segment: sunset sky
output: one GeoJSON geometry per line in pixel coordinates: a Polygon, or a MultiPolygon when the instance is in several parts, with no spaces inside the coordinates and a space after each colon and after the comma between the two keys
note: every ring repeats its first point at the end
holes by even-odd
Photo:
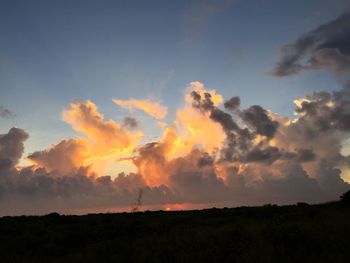
{"type": "Polygon", "coordinates": [[[0,209],[0,214],[45,213],[54,209],[61,211],[84,208],[91,212],[100,207],[131,207],[142,188],[144,204],[211,204],[217,202],[235,205],[268,203],[321,202],[335,199],[350,187],[350,136],[350,3],[346,0],[275,1],[271,0],[135,1],[11,1],[0,2],[0,209]]]}

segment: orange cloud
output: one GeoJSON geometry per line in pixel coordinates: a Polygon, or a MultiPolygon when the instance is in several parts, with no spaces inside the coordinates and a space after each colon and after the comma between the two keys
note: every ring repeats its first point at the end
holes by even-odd
{"type": "Polygon", "coordinates": [[[40,151],[35,152],[28,156],[28,159],[37,166],[45,168],[49,173],[53,172],[59,175],[69,175],[74,174],[79,167],[83,164],[85,158],[87,158],[87,153],[86,142],[82,139],[70,139],[68,140],[64,140],[57,144],[47,149],[40,151]]]}
{"type": "Polygon", "coordinates": [[[185,98],[185,106],[177,111],[176,118],[172,126],[164,127],[163,137],[158,142],[149,144],[140,148],[138,151],[139,155],[134,161],[139,173],[144,177],[148,185],[152,186],[156,186],[169,183],[169,170],[168,163],[177,158],[188,156],[194,149],[198,148],[210,153],[220,148],[225,138],[225,134],[220,124],[212,120],[207,113],[202,113],[192,107],[192,98],[189,94],[194,90],[201,94],[210,93],[216,106],[222,102],[222,96],[213,90],[207,91],[201,82],[192,82],[186,91],[185,98]],[[210,136],[207,135],[210,130],[210,136]]]}
{"type": "Polygon", "coordinates": [[[194,148],[199,147],[206,151],[211,152],[221,147],[225,138],[225,134],[220,124],[214,121],[209,117],[209,113],[201,113],[192,107],[193,99],[190,95],[192,91],[195,91],[202,95],[209,92],[215,107],[221,104],[223,100],[222,96],[214,90],[206,90],[201,82],[195,81],[197,82],[191,82],[189,87],[187,88],[185,96],[185,106],[177,111],[174,125],[177,132],[177,137],[169,155],[173,158],[186,155],[194,148]],[[210,136],[208,136],[208,131],[210,131],[210,136]]]}
{"type": "Polygon", "coordinates": [[[115,159],[124,157],[132,154],[142,134],[141,132],[132,133],[123,126],[110,119],[106,121],[101,113],[99,113],[95,104],[89,101],[78,101],[71,103],[63,113],[63,119],[77,131],[83,133],[85,137],[63,141],[44,151],[34,153],[28,157],[37,166],[46,168],[49,172],[54,171],[61,175],[71,174],[81,167],[92,166],[93,170],[101,175],[110,167],[115,164],[115,159]]]}
{"type": "MultiPolygon", "coordinates": [[[[44,167],[33,172],[42,175],[46,170],[59,186],[61,176],[74,177],[72,183],[76,184],[74,175],[79,175],[84,190],[86,183],[91,184],[93,192],[108,196],[112,193],[119,196],[119,191],[127,193],[129,204],[137,194],[138,188],[145,190],[145,202],[149,201],[166,204],[173,202],[214,202],[233,199],[243,203],[251,197],[252,203],[276,201],[275,196],[282,203],[298,200],[312,201],[329,200],[349,186],[341,180],[339,167],[344,171],[348,165],[348,156],[339,154],[342,141],[345,137],[337,131],[341,128],[348,129],[346,125],[321,134],[317,129],[330,127],[317,125],[320,117],[332,117],[334,109],[347,104],[341,103],[324,93],[315,95],[296,101],[297,120],[293,121],[256,105],[243,109],[237,104],[234,110],[227,107],[227,101],[223,105],[223,97],[214,90],[209,90],[200,82],[191,82],[184,93],[184,105],[176,111],[176,119],[171,123],[157,121],[163,132],[159,139],[150,143],[138,144],[142,133],[134,131],[138,127],[134,125],[119,124],[112,120],[106,120],[91,101],[72,102],[63,113],[63,118],[75,131],[83,133],[84,136],[63,141],[46,150],[32,154],[28,157],[34,164],[34,168],[44,167]],[[127,173],[112,179],[105,174],[115,175],[121,169],[127,173]],[[128,189],[133,189],[133,194],[124,191],[126,181],[128,189]],[[306,103],[311,103],[314,111],[310,113],[306,103]],[[321,115],[314,119],[314,113],[321,115]],[[273,133],[266,133],[273,128],[273,133]],[[300,192],[305,194],[300,198],[300,192]],[[334,188],[327,187],[334,184],[334,188]]],[[[12,137],[5,135],[2,144],[6,146],[12,137]]],[[[121,101],[125,108],[129,101],[121,101]]]]}
{"type": "Polygon", "coordinates": [[[113,102],[117,105],[121,107],[130,111],[134,109],[138,109],[143,111],[149,115],[158,119],[163,119],[167,114],[167,107],[164,106],[157,102],[153,102],[146,100],[139,100],[135,99],[125,100],[113,99],[113,102]]]}

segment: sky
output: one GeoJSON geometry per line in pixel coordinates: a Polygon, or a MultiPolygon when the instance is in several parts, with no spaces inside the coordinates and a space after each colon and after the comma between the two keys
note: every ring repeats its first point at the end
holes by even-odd
{"type": "MultiPolygon", "coordinates": [[[[235,204],[258,203],[256,200],[286,203],[300,200],[317,201],[333,198],[347,187],[350,180],[349,165],[349,130],[345,122],[350,122],[347,108],[349,61],[349,28],[347,24],[350,7],[349,1],[342,0],[276,1],[272,0],[122,1],[32,1],[3,0],[0,4],[0,160],[10,160],[12,166],[2,174],[21,173],[9,177],[47,178],[54,181],[84,175],[95,188],[97,178],[108,175],[133,186],[129,197],[121,196],[123,206],[128,205],[137,191],[147,186],[149,203],[208,203],[231,200],[228,186],[233,182],[223,175],[234,169],[238,177],[244,169],[247,178],[256,178],[235,192],[235,204]],[[249,159],[256,155],[268,159],[267,163],[276,165],[277,170],[296,170],[305,175],[305,180],[314,180],[321,166],[329,166],[332,174],[339,168],[339,185],[333,184],[331,194],[300,197],[293,195],[282,198],[262,197],[267,184],[257,191],[254,182],[263,180],[261,162],[255,167],[249,159]],[[180,175],[175,167],[185,159],[202,160],[204,154],[210,161],[214,177],[198,184],[198,195],[189,195],[192,175],[203,172],[191,168],[180,175]],[[160,168],[142,158],[156,153],[167,162],[160,168]],[[248,140],[254,142],[226,156],[229,147],[234,148],[231,141],[248,140]],[[296,138],[295,133],[312,129],[313,142],[306,138],[296,138]],[[225,107],[224,102],[235,96],[239,97],[238,107],[225,107]],[[295,156],[302,153],[317,156],[306,164],[295,156]],[[278,148],[279,158],[270,160],[272,147],[278,148]],[[251,187],[259,198],[245,197],[251,187]],[[312,111],[302,101],[320,106],[312,111]],[[280,168],[293,158],[293,168],[280,168]],[[167,192],[166,197],[159,201],[158,192],[167,192]],[[227,192],[227,196],[217,197],[217,191],[227,192]],[[119,177],[119,172],[125,172],[125,178],[119,177]],[[170,169],[174,174],[162,175],[170,169]],[[215,188],[207,181],[214,180],[215,188]],[[250,135],[242,135],[245,128],[250,135]],[[330,94],[326,101],[324,93],[330,94]],[[210,95],[210,99],[205,99],[206,93],[210,95]],[[242,167],[248,163],[252,168],[242,167]]],[[[25,187],[30,193],[39,191],[33,202],[22,206],[17,203],[26,195],[0,183],[4,198],[16,203],[15,211],[4,205],[9,213],[38,213],[46,211],[52,203],[43,203],[41,190],[32,190],[33,184],[25,187]]],[[[95,206],[115,206],[113,202],[104,200],[106,188],[99,202],[101,188],[92,196],[85,197],[95,206]]],[[[55,205],[64,212],[67,208],[64,194],[55,188],[55,205]]],[[[74,208],[88,205],[80,194],[74,208]]]]}

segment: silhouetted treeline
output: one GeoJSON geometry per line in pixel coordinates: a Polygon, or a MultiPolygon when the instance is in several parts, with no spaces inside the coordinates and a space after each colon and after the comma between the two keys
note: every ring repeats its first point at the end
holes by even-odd
{"type": "Polygon", "coordinates": [[[0,262],[221,262],[279,262],[328,262],[349,262],[350,256],[349,242],[350,238],[350,217],[349,194],[343,196],[342,201],[319,205],[309,205],[305,203],[289,206],[266,205],[262,207],[248,207],[200,210],[202,211],[148,212],[109,214],[94,214],[83,216],[63,216],[56,213],[38,217],[34,216],[8,217],[0,218],[0,262]]]}

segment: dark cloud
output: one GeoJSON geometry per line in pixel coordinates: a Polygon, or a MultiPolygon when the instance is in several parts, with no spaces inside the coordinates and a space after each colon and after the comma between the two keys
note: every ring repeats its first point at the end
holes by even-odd
{"type": "Polygon", "coordinates": [[[192,91],[191,94],[193,101],[192,107],[193,105],[193,107],[198,109],[203,112],[210,111],[214,110],[215,108],[214,104],[211,98],[211,94],[207,92],[205,92],[203,98],[202,97],[198,92],[194,91],[192,91]]]}
{"type": "Polygon", "coordinates": [[[210,113],[209,117],[214,121],[220,124],[226,135],[225,146],[221,149],[222,159],[229,160],[233,159],[236,151],[236,148],[239,147],[242,149],[247,149],[247,141],[250,137],[249,131],[241,129],[234,120],[232,115],[214,106],[210,93],[205,92],[203,98],[197,91],[192,91],[191,94],[193,101],[192,106],[196,109],[203,113],[208,112],[210,113]]]}
{"type": "Polygon", "coordinates": [[[292,162],[283,164],[280,168],[280,171],[282,176],[278,178],[271,176],[265,177],[259,184],[256,195],[272,203],[290,203],[290,199],[295,202],[308,202],[312,203],[323,202],[326,200],[334,200],[338,198],[339,192],[332,192],[331,195],[323,190],[317,180],[310,177],[302,167],[298,163],[292,162]]]}
{"type": "Polygon", "coordinates": [[[281,157],[283,158],[281,159],[286,159],[288,160],[293,159],[297,161],[298,163],[309,162],[315,160],[317,156],[316,155],[313,150],[313,149],[300,148],[293,152],[283,152],[281,157]]]}
{"type": "Polygon", "coordinates": [[[303,126],[304,133],[306,133],[309,137],[313,137],[325,133],[333,132],[337,130],[348,132],[350,131],[350,98],[347,94],[346,87],[340,91],[334,93],[324,92],[317,92],[306,96],[304,101],[301,102],[301,104],[296,106],[295,112],[301,115],[298,122],[298,125],[303,126]]]}
{"type": "Polygon", "coordinates": [[[350,67],[350,58],[349,54],[346,55],[340,52],[339,49],[335,48],[323,48],[315,51],[313,55],[310,59],[310,66],[305,69],[309,69],[315,70],[319,69],[328,68],[334,72],[341,75],[349,71],[350,67]]]}
{"type": "Polygon", "coordinates": [[[229,199],[229,190],[225,185],[223,180],[219,177],[215,171],[214,166],[206,162],[206,165],[197,165],[198,163],[203,162],[203,158],[207,161],[209,161],[208,155],[205,153],[198,150],[194,150],[189,155],[171,160],[167,165],[167,169],[169,172],[170,181],[169,183],[172,189],[179,195],[178,199],[186,200],[186,202],[213,202],[225,200],[229,199]]]}
{"type": "Polygon", "coordinates": [[[254,147],[254,148],[247,152],[243,157],[241,161],[244,162],[261,162],[272,163],[281,157],[281,153],[277,147],[265,147],[267,148],[254,147]]]}
{"type": "MultiPolygon", "coordinates": [[[[221,163],[225,167],[222,171],[225,178],[223,193],[228,193],[224,198],[239,200],[240,203],[251,203],[268,202],[287,203],[300,201],[317,202],[335,199],[350,186],[342,180],[337,165],[348,162],[346,158],[340,154],[340,143],[345,137],[338,132],[348,132],[350,96],[349,87],[345,86],[342,90],[333,93],[325,92],[320,92],[308,95],[296,105],[297,120],[288,123],[258,105],[254,105],[244,110],[239,110],[240,101],[238,97],[234,97],[224,104],[229,113],[215,107],[209,93],[192,92],[193,107],[204,114],[209,113],[209,118],[220,124],[226,134],[226,139],[221,149],[221,158],[203,167],[210,169],[221,163]],[[328,160],[328,169],[323,168],[324,159],[328,160]],[[274,147],[269,144],[273,138],[274,147]],[[240,168],[243,163],[245,169],[240,168]],[[261,138],[256,135],[266,136],[261,138]]],[[[191,182],[202,178],[200,169],[195,170],[189,168],[189,174],[185,171],[181,172],[176,182],[180,183],[185,180],[182,176],[190,178],[191,182]]],[[[178,162],[185,166],[188,155],[178,162]]]]}
{"type": "Polygon", "coordinates": [[[11,119],[15,117],[16,115],[8,109],[2,106],[0,106],[0,117],[7,119],[11,119]]]}
{"type": "Polygon", "coordinates": [[[349,138],[350,126],[350,91],[348,79],[350,71],[350,13],[345,13],[334,20],[321,26],[297,39],[294,44],[285,45],[282,49],[282,56],[273,73],[278,76],[285,76],[299,73],[303,70],[310,70],[327,69],[334,73],[343,84],[343,88],[334,92],[315,92],[297,100],[295,110],[297,117],[294,121],[282,126],[277,130],[275,138],[279,143],[281,147],[293,147],[296,151],[283,151],[280,161],[286,160],[298,164],[300,169],[307,169],[309,177],[317,181],[320,191],[317,195],[329,199],[333,199],[341,192],[349,188],[349,184],[345,183],[340,176],[341,172],[337,167],[348,167],[348,156],[343,156],[341,149],[342,143],[349,138]]]}
{"type": "Polygon", "coordinates": [[[242,112],[241,115],[242,119],[252,128],[256,131],[257,134],[263,135],[269,138],[273,137],[279,125],[278,122],[274,121],[271,120],[267,113],[267,111],[260,106],[258,105],[253,105],[247,109],[242,112]]]}
{"type": "Polygon", "coordinates": [[[314,30],[307,33],[300,37],[292,44],[285,45],[281,50],[281,57],[274,70],[273,74],[277,76],[286,76],[296,74],[303,70],[314,70],[328,68],[337,74],[341,74],[350,70],[350,13],[345,13],[334,20],[326,24],[320,26],[314,30]],[[303,63],[306,59],[307,63],[303,63]]]}
{"type": "Polygon", "coordinates": [[[198,159],[197,164],[199,167],[208,166],[212,166],[214,163],[214,159],[207,153],[203,153],[203,155],[198,159]]]}
{"type": "Polygon", "coordinates": [[[233,119],[231,115],[217,108],[211,111],[211,113],[210,118],[215,121],[221,124],[221,125],[225,131],[225,132],[229,132],[230,131],[235,130],[235,131],[239,129],[238,125],[236,123],[233,119]]]}
{"type": "Polygon", "coordinates": [[[23,130],[18,128],[11,128],[7,134],[1,134],[0,137],[0,160],[6,160],[10,161],[13,165],[16,165],[21,157],[24,149],[24,141],[28,138],[28,134],[23,130]]]}
{"type": "Polygon", "coordinates": [[[202,112],[210,112],[210,118],[214,121],[220,123],[220,124],[226,133],[230,133],[233,130],[238,130],[238,126],[233,119],[231,115],[214,106],[214,104],[211,98],[211,94],[206,92],[205,91],[203,99],[202,96],[197,92],[192,90],[191,95],[193,99],[193,103],[192,106],[197,109],[198,109],[202,112]]]}
{"type": "Polygon", "coordinates": [[[239,108],[240,106],[240,97],[236,96],[234,97],[233,97],[224,103],[224,107],[228,110],[235,110],[239,108]]]}
{"type": "Polygon", "coordinates": [[[328,196],[329,199],[334,198],[335,193],[343,192],[347,191],[348,188],[349,190],[349,184],[345,183],[341,177],[340,178],[341,171],[340,169],[335,167],[331,160],[324,159],[320,159],[318,162],[318,166],[316,174],[317,174],[317,179],[321,187],[324,191],[326,193],[330,196],[328,196]]]}
{"type": "Polygon", "coordinates": [[[141,175],[135,174],[128,175],[120,174],[114,179],[109,176],[96,177],[89,176],[86,170],[82,169],[69,176],[58,176],[47,172],[42,168],[34,170],[30,168],[26,168],[17,173],[13,173],[6,181],[0,181],[1,194],[0,197],[0,215],[19,214],[41,214],[56,211],[68,212],[71,209],[78,209],[85,208],[96,209],[100,207],[114,207],[118,206],[131,207],[138,195],[139,188],[145,189],[145,204],[158,204],[166,195],[168,200],[173,201],[169,194],[172,192],[164,187],[147,187],[141,175]],[[159,190],[160,188],[165,191],[159,190]]]}
{"type": "Polygon", "coordinates": [[[129,117],[125,117],[123,121],[123,126],[128,128],[133,129],[137,128],[139,126],[138,122],[135,118],[129,117]]]}

